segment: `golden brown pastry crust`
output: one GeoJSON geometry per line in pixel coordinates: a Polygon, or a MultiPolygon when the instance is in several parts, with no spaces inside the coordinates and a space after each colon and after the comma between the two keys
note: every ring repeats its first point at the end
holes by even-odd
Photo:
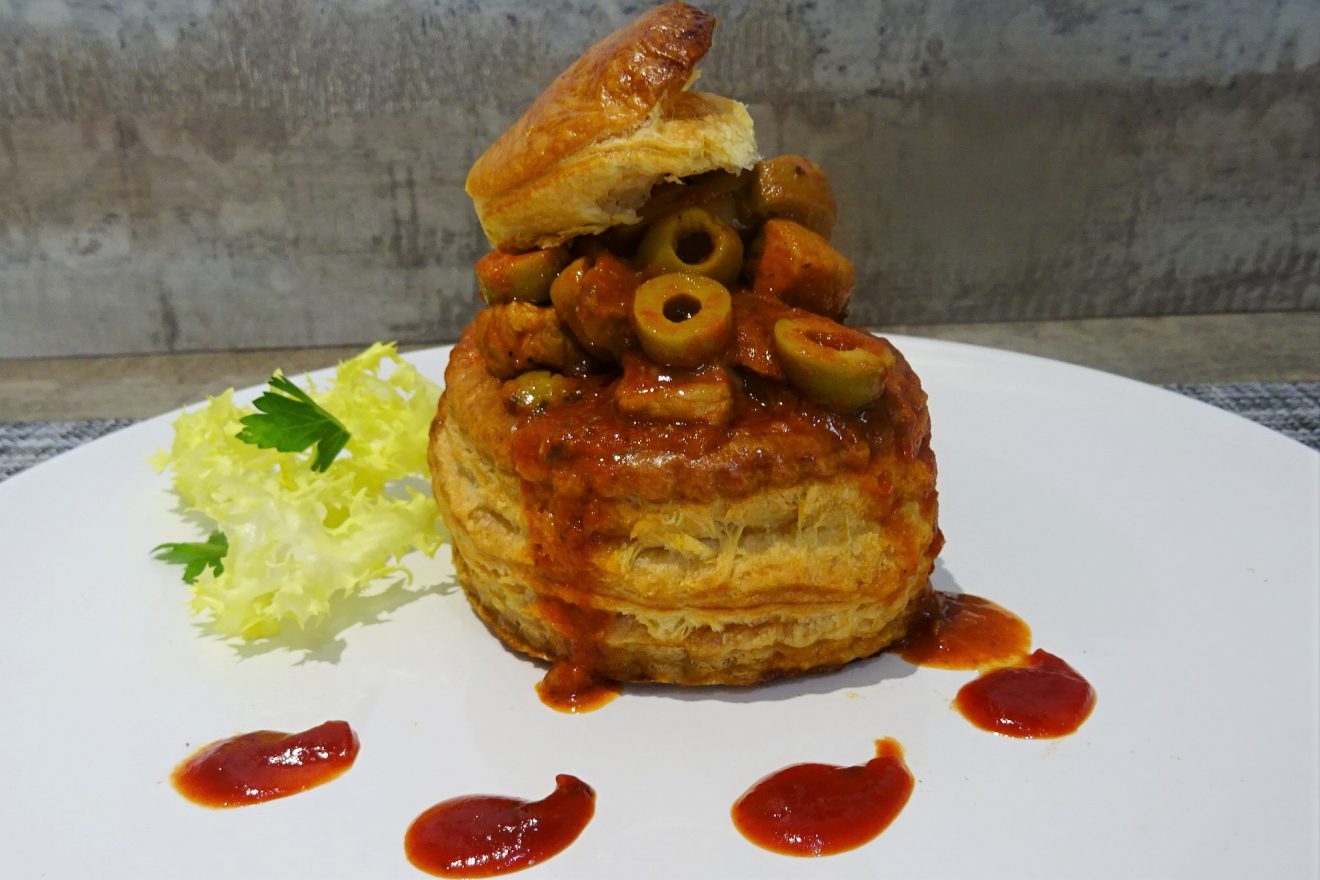
{"type": "MultiPolygon", "coordinates": [[[[592,334],[570,301],[484,313],[454,348],[430,438],[429,461],[436,498],[450,533],[458,578],[475,612],[505,644],[524,653],[616,680],[743,685],[783,675],[837,666],[873,653],[903,636],[924,592],[940,544],[930,427],[920,383],[897,351],[880,399],[861,412],[837,413],[804,400],[786,384],[773,336],[775,321],[804,315],[769,292],[733,292],[734,339],[722,359],[685,372],[644,361],[621,334],[619,348],[590,349],[603,362],[556,377],[575,394],[530,413],[512,407],[511,392],[524,377],[498,379],[553,359],[523,344],[551,312],[585,343],[592,334]],[[482,330],[507,317],[502,336],[482,330]]],[[[488,237],[502,250],[546,246],[640,220],[639,212],[657,182],[752,166],[756,156],[750,116],[738,102],[686,90],[711,42],[714,18],[677,2],[653,10],[592,48],[554,83],[475,165],[466,183],[488,237]]],[[[630,267],[620,273],[618,304],[631,304],[630,267]]],[[[605,300],[583,299],[598,324],[605,300]]]]}
{"type": "Polygon", "coordinates": [[[532,656],[564,660],[589,641],[596,671],[607,678],[698,684],[745,684],[806,670],[830,668],[876,652],[902,635],[924,589],[941,540],[936,522],[935,470],[923,392],[900,355],[882,402],[861,417],[829,414],[796,400],[745,410],[730,427],[635,423],[600,400],[551,407],[545,414],[516,418],[503,407],[501,383],[489,375],[469,333],[456,347],[446,374],[446,389],[431,433],[430,458],[435,492],[451,534],[458,576],[475,611],[506,644],[532,656]]]}
{"type": "Polygon", "coordinates": [[[750,167],[757,157],[750,116],[738,101],[685,90],[695,77],[695,66],[710,48],[715,17],[680,2],[655,8],[594,46],[554,81],[531,106],[475,163],[465,184],[487,236],[496,247],[507,250],[552,246],[575,236],[638,221],[636,210],[656,183],[718,169],[733,170],[750,167]]]}

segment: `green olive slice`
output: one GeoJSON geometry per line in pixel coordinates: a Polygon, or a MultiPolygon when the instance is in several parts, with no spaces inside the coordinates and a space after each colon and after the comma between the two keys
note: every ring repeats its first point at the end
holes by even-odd
{"type": "Polygon", "coordinates": [[[540,410],[552,404],[580,396],[578,381],[555,372],[541,370],[532,370],[505,382],[503,388],[506,404],[511,410],[540,410]]]}
{"type": "Polygon", "coordinates": [[[710,277],[724,286],[735,282],[741,269],[743,258],[743,243],[732,226],[717,219],[704,208],[688,208],[664,216],[650,226],[643,237],[636,254],[636,262],[641,268],[663,273],[686,273],[710,277]]]}
{"type": "Polygon", "coordinates": [[[872,337],[819,316],[779,319],[774,326],[774,337],[781,364],[791,384],[808,398],[835,410],[850,411],[866,407],[878,400],[883,392],[886,375],[894,362],[893,352],[872,337]]]}
{"type": "Polygon", "coordinates": [[[475,271],[482,300],[488,305],[492,305],[516,301],[543,303],[550,299],[550,284],[571,259],[567,247],[559,247],[516,254],[493,250],[477,261],[475,271]]]}
{"type": "Polygon", "coordinates": [[[729,292],[722,284],[708,277],[687,273],[670,273],[647,280],[637,288],[633,304],[633,322],[643,351],[655,362],[676,367],[694,367],[710,360],[727,348],[732,332],[732,304],[729,292]]]}
{"type": "Polygon", "coordinates": [[[550,300],[561,321],[568,325],[570,314],[578,307],[582,292],[583,278],[594,262],[592,258],[583,256],[576,259],[569,264],[553,279],[549,288],[550,300]]]}

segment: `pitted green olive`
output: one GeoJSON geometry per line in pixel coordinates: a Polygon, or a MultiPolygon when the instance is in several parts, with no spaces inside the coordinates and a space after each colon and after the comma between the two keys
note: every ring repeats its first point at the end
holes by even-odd
{"type": "Polygon", "coordinates": [[[560,316],[561,320],[566,320],[564,313],[576,305],[577,298],[581,295],[583,279],[587,271],[595,263],[591,256],[582,256],[572,261],[552,280],[549,290],[550,299],[560,316]]]}
{"type": "Polygon", "coordinates": [[[479,259],[475,267],[480,295],[487,306],[514,301],[541,303],[549,301],[551,283],[571,259],[568,249],[562,246],[518,254],[493,251],[479,259]]]}
{"type": "Polygon", "coordinates": [[[644,269],[665,273],[687,273],[709,277],[723,285],[733,285],[741,269],[743,257],[743,245],[736,231],[729,225],[717,219],[707,209],[689,208],[662,217],[650,226],[643,237],[636,254],[636,263],[644,269]]]}
{"type": "Polygon", "coordinates": [[[580,380],[570,378],[558,373],[542,370],[533,370],[522,374],[504,383],[503,389],[507,405],[515,411],[538,410],[550,405],[580,396],[580,380]]]}
{"type": "Polygon", "coordinates": [[[774,326],[775,343],[781,364],[791,384],[808,398],[836,410],[849,411],[863,408],[875,402],[883,393],[885,378],[894,361],[893,352],[880,341],[860,331],[846,327],[819,316],[780,319],[774,326]]]}
{"type": "Polygon", "coordinates": [[[654,362],[675,367],[694,367],[712,359],[727,348],[732,332],[732,306],[730,294],[722,284],[708,277],[686,273],[670,273],[650,279],[637,288],[633,304],[633,323],[643,350],[654,362]]]}
{"type": "Polygon", "coordinates": [[[772,217],[784,217],[795,221],[827,239],[831,236],[837,217],[837,210],[831,186],[820,167],[802,156],[785,155],[758,163],[752,170],[752,181],[745,194],[741,212],[743,221],[754,227],[772,217]]]}

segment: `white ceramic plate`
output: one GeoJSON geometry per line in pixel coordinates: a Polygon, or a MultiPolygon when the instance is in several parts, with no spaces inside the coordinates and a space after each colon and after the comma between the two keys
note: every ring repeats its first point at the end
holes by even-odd
{"type": "MultiPolygon", "coordinates": [[[[543,707],[532,690],[541,670],[500,648],[455,592],[436,590],[345,633],[341,644],[312,655],[284,650],[243,656],[190,621],[178,570],[149,558],[153,544],[193,537],[174,513],[168,486],[143,460],[170,439],[169,417],[151,420],[69,453],[0,485],[0,752],[4,763],[0,823],[6,876],[67,878],[420,877],[402,855],[403,831],[423,808],[456,794],[489,793],[538,798],[552,791],[555,773],[575,773],[598,790],[597,815],[575,844],[528,877],[1007,878],[1224,877],[1314,878],[1320,873],[1317,750],[1320,455],[1252,423],[1152,387],[1041,359],[918,339],[896,339],[929,388],[947,542],[935,584],[989,597],[1016,611],[1032,625],[1036,645],[1066,658],[1097,687],[1098,708],[1077,734],[1057,741],[1006,740],[972,728],[948,704],[971,674],[916,668],[884,655],[832,674],[747,690],[635,688],[594,714],[567,717],[543,707]],[[746,843],[729,821],[731,802],[762,775],[795,762],[863,763],[884,736],[900,740],[918,783],[907,807],[880,838],[853,852],[818,860],[778,857],[746,843]],[[363,743],[356,767],[335,782],[296,797],[226,812],[193,807],[170,788],[169,770],[196,745],[248,729],[302,729],[335,717],[351,722],[363,743]]],[[[452,574],[445,553],[419,570],[424,584],[449,585],[452,574]]],[[[440,377],[447,351],[427,351],[412,358],[428,375],[440,377]]]]}

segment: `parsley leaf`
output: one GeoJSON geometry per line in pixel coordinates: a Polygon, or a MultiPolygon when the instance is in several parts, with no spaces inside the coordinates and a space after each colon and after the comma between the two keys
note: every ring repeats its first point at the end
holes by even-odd
{"type": "Polygon", "coordinates": [[[211,567],[217,577],[224,572],[223,560],[228,551],[228,543],[226,535],[221,531],[213,532],[206,542],[180,543],[163,543],[152,549],[154,558],[169,563],[184,565],[183,579],[185,583],[193,584],[206,567],[211,567]]]}
{"type": "Polygon", "coordinates": [[[281,375],[276,374],[268,381],[272,389],[255,400],[254,405],[260,411],[239,420],[245,426],[236,438],[260,448],[274,448],[282,452],[304,451],[315,445],[317,450],[311,470],[324,472],[350,439],[350,433],[343,424],[316,403],[308,394],[281,375]]]}

